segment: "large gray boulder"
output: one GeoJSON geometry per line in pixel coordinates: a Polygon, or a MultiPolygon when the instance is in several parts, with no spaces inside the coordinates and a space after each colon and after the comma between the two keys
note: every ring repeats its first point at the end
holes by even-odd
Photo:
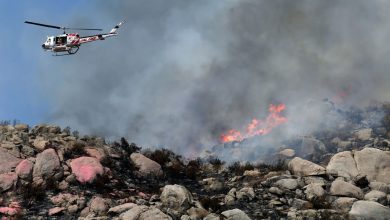
{"type": "Polygon", "coordinates": [[[351,211],[350,209],[349,215],[351,219],[360,220],[366,220],[370,219],[381,220],[388,220],[390,217],[390,208],[387,207],[380,204],[376,202],[370,201],[356,201],[352,206],[351,211]]]}
{"type": "Polygon", "coordinates": [[[371,182],[370,182],[369,186],[372,190],[376,190],[381,191],[387,194],[390,194],[390,184],[388,184],[380,182],[373,181],[371,182]]]}
{"type": "Polygon", "coordinates": [[[338,210],[345,212],[349,212],[354,202],[358,201],[357,200],[356,198],[345,197],[341,197],[337,199],[332,203],[332,207],[337,210],[338,210]]]}
{"type": "Polygon", "coordinates": [[[15,186],[17,179],[17,174],[13,172],[8,173],[0,174],[0,193],[1,193],[10,189],[14,186],[15,186]]]}
{"type": "Polygon", "coordinates": [[[231,209],[233,210],[228,210],[221,213],[221,215],[225,217],[225,218],[222,219],[231,220],[251,220],[246,214],[246,213],[239,209],[231,209]]]}
{"type": "Polygon", "coordinates": [[[22,160],[18,158],[7,152],[8,151],[0,147],[0,174],[5,173],[11,172],[22,160]]]}
{"type": "Polygon", "coordinates": [[[355,161],[351,152],[349,151],[345,151],[336,154],[332,157],[328,164],[326,168],[326,172],[331,175],[334,176],[340,177],[344,177],[348,179],[352,179],[358,175],[358,172],[355,161]]]}
{"type": "Polygon", "coordinates": [[[164,187],[162,192],[160,196],[160,199],[164,208],[168,208],[176,211],[180,213],[184,212],[186,210],[190,207],[193,202],[193,198],[191,194],[184,186],[178,185],[174,184],[176,185],[167,185],[164,187]]]}
{"type": "Polygon", "coordinates": [[[332,184],[330,190],[331,195],[338,196],[343,196],[356,198],[361,199],[363,199],[364,195],[363,191],[358,187],[355,186],[350,183],[340,180],[335,180],[332,184]]]}
{"type": "Polygon", "coordinates": [[[62,167],[61,167],[59,158],[55,150],[50,148],[45,150],[37,155],[33,171],[33,179],[34,183],[39,185],[40,184],[44,182],[44,180],[52,178],[57,179],[58,179],[63,176],[62,175],[62,167]]]}
{"type": "Polygon", "coordinates": [[[374,148],[364,148],[363,150],[354,152],[354,157],[359,173],[365,175],[370,182],[375,181],[381,182],[385,183],[390,184],[390,152],[381,150],[374,148]]]}
{"type": "Polygon", "coordinates": [[[298,151],[297,152],[297,156],[299,156],[308,159],[316,159],[325,152],[326,152],[326,148],[324,144],[321,141],[316,139],[312,137],[303,137],[302,139],[302,143],[298,151]]]}
{"type": "Polygon", "coordinates": [[[282,189],[295,190],[298,186],[298,181],[295,179],[282,179],[280,180],[276,181],[274,185],[282,189]]]}
{"type": "Polygon", "coordinates": [[[372,201],[380,203],[384,205],[386,205],[387,200],[387,196],[386,193],[380,191],[374,190],[369,192],[364,196],[364,198],[365,200],[372,201]]]}
{"type": "Polygon", "coordinates": [[[146,176],[151,175],[156,176],[160,176],[164,173],[163,172],[161,168],[161,165],[154,161],[150,159],[139,153],[132,153],[130,156],[131,161],[133,162],[138,169],[138,173],[142,176],[146,176]]]}
{"type": "Polygon", "coordinates": [[[305,191],[306,196],[307,200],[311,201],[320,199],[324,198],[325,194],[325,191],[320,184],[310,183],[312,184],[307,185],[305,191]]]}
{"type": "Polygon", "coordinates": [[[325,174],[325,168],[307,160],[297,157],[296,157],[290,161],[288,165],[289,170],[295,175],[304,176],[312,176],[321,175],[325,174]]]}

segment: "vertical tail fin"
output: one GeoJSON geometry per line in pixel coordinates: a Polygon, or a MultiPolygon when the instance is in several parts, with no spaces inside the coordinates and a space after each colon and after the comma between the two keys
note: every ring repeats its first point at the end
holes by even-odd
{"type": "Polygon", "coordinates": [[[117,29],[125,22],[123,21],[122,21],[116,25],[110,32],[110,34],[116,33],[117,29]]]}

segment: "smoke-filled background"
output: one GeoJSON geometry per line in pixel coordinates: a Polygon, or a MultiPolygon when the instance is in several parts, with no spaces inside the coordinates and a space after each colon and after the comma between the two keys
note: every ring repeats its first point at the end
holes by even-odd
{"type": "Polygon", "coordinates": [[[125,18],[126,22],[118,31],[119,36],[105,41],[81,46],[79,53],[74,56],[41,58],[40,73],[42,87],[51,103],[52,109],[50,121],[74,128],[84,133],[103,135],[107,137],[126,137],[142,146],[162,146],[187,154],[216,144],[220,134],[232,128],[241,128],[254,117],[262,118],[266,115],[269,103],[285,103],[287,107],[286,115],[289,119],[289,132],[299,133],[316,127],[323,115],[313,103],[326,98],[340,105],[352,105],[363,106],[373,100],[390,101],[390,43],[390,2],[381,0],[371,1],[362,0],[356,1],[256,0],[192,1],[172,0],[156,1],[133,1],[96,1],[92,3],[100,20],[88,19],[87,15],[76,16],[67,21],[72,26],[109,26],[125,18]]]}

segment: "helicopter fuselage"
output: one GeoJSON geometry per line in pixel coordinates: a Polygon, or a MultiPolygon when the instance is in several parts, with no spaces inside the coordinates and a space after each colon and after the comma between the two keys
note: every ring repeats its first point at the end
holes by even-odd
{"type": "Polygon", "coordinates": [[[80,37],[78,33],[71,33],[54,36],[48,36],[46,40],[42,45],[42,47],[45,51],[60,52],[68,52],[69,54],[73,54],[77,52],[81,44],[99,40],[105,40],[105,38],[115,36],[118,34],[115,32],[104,34],[92,35],[90,36],[80,37]]]}
{"type": "Polygon", "coordinates": [[[78,41],[79,43],[80,36],[76,33],[72,33],[74,34],[64,34],[56,36],[48,36],[46,41],[41,45],[44,50],[48,50],[56,52],[67,51],[71,48],[74,47],[78,47],[79,45],[78,41]]]}

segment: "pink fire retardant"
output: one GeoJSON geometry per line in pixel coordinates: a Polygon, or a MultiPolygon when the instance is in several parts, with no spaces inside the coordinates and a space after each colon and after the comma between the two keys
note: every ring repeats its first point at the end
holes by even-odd
{"type": "Polygon", "coordinates": [[[98,159],[91,157],[81,157],[71,161],[70,165],[71,165],[72,172],[76,177],[77,180],[81,183],[91,183],[96,179],[97,175],[103,175],[104,171],[103,167],[98,160],[98,159]]]}
{"type": "Polygon", "coordinates": [[[21,207],[20,207],[19,203],[15,202],[13,202],[8,206],[10,207],[0,207],[0,213],[5,215],[12,216],[16,215],[17,214],[21,211],[21,207]]]}

